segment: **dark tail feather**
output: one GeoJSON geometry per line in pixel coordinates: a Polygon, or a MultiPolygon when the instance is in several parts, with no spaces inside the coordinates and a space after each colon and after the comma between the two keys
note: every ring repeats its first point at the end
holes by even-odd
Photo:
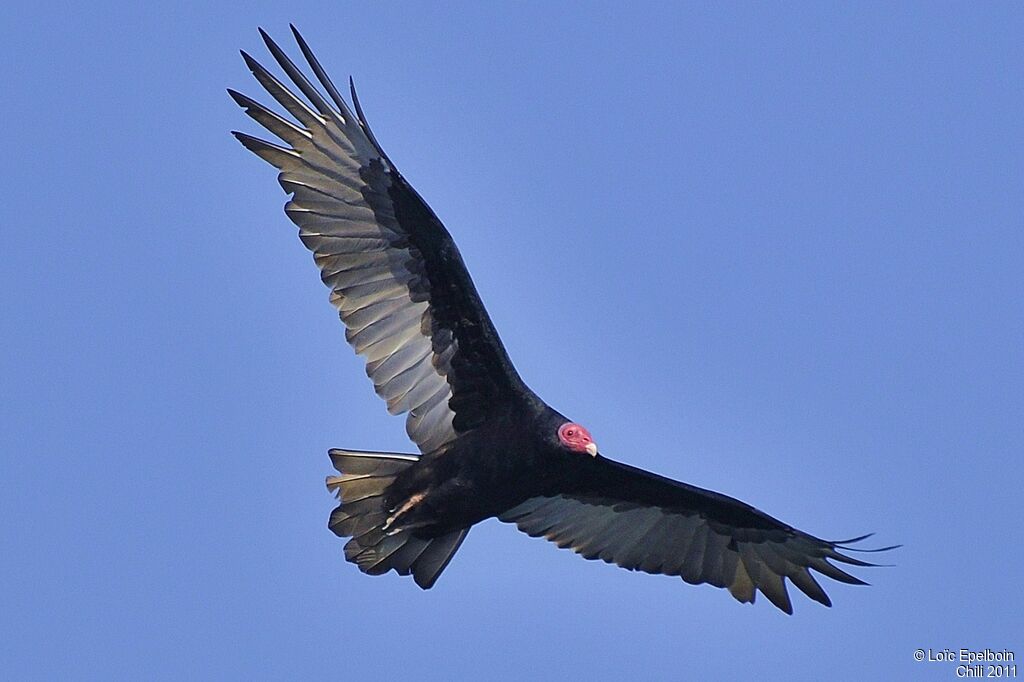
{"type": "Polygon", "coordinates": [[[341,475],[327,477],[327,489],[336,491],[341,503],[331,514],[328,526],[338,536],[352,538],[345,544],[345,557],[367,574],[378,575],[394,570],[401,575],[413,574],[416,584],[425,589],[432,587],[464,539],[468,528],[435,538],[419,538],[410,529],[388,533],[382,528],[388,517],[385,500],[386,490],[400,472],[417,461],[418,456],[392,453],[360,452],[332,448],[329,453],[335,467],[341,475]]]}

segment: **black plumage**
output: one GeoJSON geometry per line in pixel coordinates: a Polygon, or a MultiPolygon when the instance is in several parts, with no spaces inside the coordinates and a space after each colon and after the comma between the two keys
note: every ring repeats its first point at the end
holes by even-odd
{"type": "Polygon", "coordinates": [[[583,555],[634,570],[680,576],[687,582],[727,588],[738,601],[753,602],[758,590],[785,612],[792,612],[785,579],[822,605],[831,602],[810,571],[847,583],[862,583],[832,563],[872,566],[842,553],[863,537],[839,543],[815,538],[730,497],[658,476],[602,457],[588,432],[545,404],[521,380],[502,345],[453,240],[438,218],[398,171],[376,141],[350,82],[354,113],[293,26],[297,44],[330,102],[261,29],[261,34],[275,60],[305,99],[300,98],[245,52],[242,57],[263,88],[294,118],[293,122],[240,93],[228,91],[245,112],[283,142],[284,146],[236,132],[241,144],[280,170],[279,182],[292,199],[284,207],[317,265],[346,329],[346,339],[366,360],[366,372],[393,414],[407,413],[406,428],[420,455],[332,450],[330,456],[340,475],[327,478],[341,500],[328,525],[337,535],[349,538],[344,554],[365,572],[412,574],[420,587],[432,586],[474,523],[493,516],[583,555]]]}

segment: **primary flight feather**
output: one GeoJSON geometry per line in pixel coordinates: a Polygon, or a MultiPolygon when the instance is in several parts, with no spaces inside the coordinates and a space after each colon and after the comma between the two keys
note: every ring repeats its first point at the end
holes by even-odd
{"type": "Polygon", "coordinates": [[[346,339],[366,361],[366,371],[391,414],[406,414],[406,431],[421,453],[416,455],[333,449],[329,454],[340,475],[328,477],[328,488],[338,493],[341,503],[330,517],[329,528],[347,541],[344,555],[364,572],[410,574],[423,589],[431,588],[474,524],[493,516],[583,555],[629,569],[683,577],[686,582],[727,588],[739,602],[753,602],[758,591],[784,612],[793,612],[785,583],[787,579],[809,597],[827,606],[832,604],[811,571],[845,583],[863,583],[834,564],[873,565],[841,553],[860,540],[822,541],[737,500],[604,458],[587,429],[550,408],[527,387],[513,367],[448,231],[381,149],[367,123],[353,86],[351,109],[293,26],[294,39],[323,91],[309,81],[276,43],[260,31],[272,55],[301,97],[243,51],[242,56],[259,83],[293,121],[232,89],[228,93],[253,119],[282,141],[274,144],[240,132],[233,133],[245,147],[280,170],[279,182],[291,198],[284,207],[314,259],[346,330],[346,339]]]}

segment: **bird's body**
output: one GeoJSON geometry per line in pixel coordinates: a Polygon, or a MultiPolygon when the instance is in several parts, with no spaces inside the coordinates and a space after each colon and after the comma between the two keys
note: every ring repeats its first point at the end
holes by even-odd
{"type": "Polygon", "coordinates": [[[797,530],[737,500],[604,458],[589,432],[547,405],[524,384],[506,353],[448,231],[384,153],[370,129],[352,89],[353,113],[297,32],[298,45],[331,103],[264,33],[271,54],[305,98],[300,98],[243,51],[244,59],[261,85],[296,121],[289,120],[240,93],[228,91],[245,112],[288,145],[283,147],[242,133],[234,133],[246,147],[279,169],[281,186],[293,197],[284,207],[313,256],[346,329],[346,339],[366,360],[366,372],[393,414],[407,413],[406,428],[420,455],[334,449],[329,453],[340,475],[328,477],[328,485],[342,500],[329,521],[330,529],[349,540],[344,553],[365,572],[412,574],[421,587],[431,588],[473,525],[493,516],[589,557],[634,570],[680,576],[687,582],[727,588],[738,601],[753,602],[759,590],[783,611],[792,612],[784,580],[826,606],[831,602],[809,571],[813,570],[842,582],[861,583],[829,562],[871,566],[840,552],[859,540],[825,541],[797,530]]]}
{"type": "Polygon", "coordinates": [[[529,498],[554,488],[565,477],[562,453],[537,438],[539,421],[559,423],[566,421],[529,393],[530,400],[512,400],[503,411],[478,429],[440,451],[423,455],[417,462],[399,475],[388,492],[386,503],[389,509],[400,508],[405,501],[416,495],[425,496],[403,520],[404,523],[425,523],[420,532],[435,535],[470,526],[487,518],[494,517],[529,498]]]}

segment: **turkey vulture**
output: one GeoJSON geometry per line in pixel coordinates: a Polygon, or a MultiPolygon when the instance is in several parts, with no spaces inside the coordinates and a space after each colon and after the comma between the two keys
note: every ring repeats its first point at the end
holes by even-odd
{"type": "Polygon", "coordinates": [[[419,447],[418,455],[331,449],[329,455],[340,475],[326,479],[341,501],[328,520],[330,530],[347,540],[345,557],[373,576],[394,570],[427,589],[433,585],[474,524],[492,516],[584,556],[634,570],[682,577],[685,582],[726,588],[740,602],[753,603],[758,590],[785,613],[792,613],[786,578],[815,602],[832,605],[811,570],[845,583],[864,584],[829,561],[866,567],[875,565],[842,554],[866,536],[844,541],[819,540],[729,496],[665,478],[603,457],[588,430],[548,406],[524,384],[503,347],[452,238],[437,216],[394,166],[371,132],[350,79],[352,111],[293,25],[297,45],[330,102],[261,28],[260,32],[271,54],[304,99],[243,51],[241,55],[258,82],[295,120],[290,120],[233,89],[227,92],[245,112],[284,143],[273,143],[239,132],[232,133],[245,147],[280,170],[279,182],[291,198],[284,207],[315,261],[346,330],[346,339],[366,361],[366,371],[391,414],[406,414],[407,435],[419,447]]]}

